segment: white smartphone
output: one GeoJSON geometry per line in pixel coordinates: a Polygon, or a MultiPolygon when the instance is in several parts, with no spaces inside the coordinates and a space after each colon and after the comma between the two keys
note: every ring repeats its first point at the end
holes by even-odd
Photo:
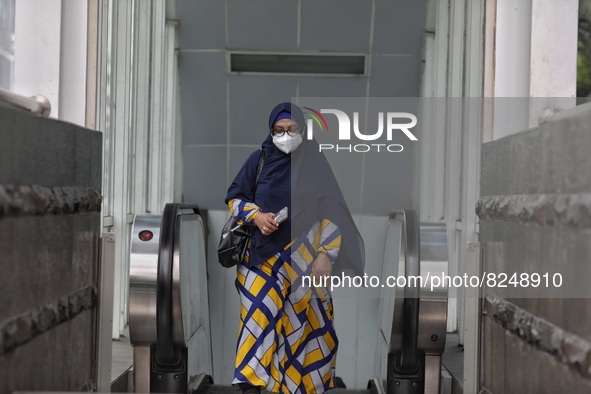
{"type": "Polygon", "coordinates": [[[279,211],[279,213],[274,216],[274,220],[278,222],[278,223],[282,223],[284,221],[288,218],[288,208],[287,206],[285,207],[279,211]]]}

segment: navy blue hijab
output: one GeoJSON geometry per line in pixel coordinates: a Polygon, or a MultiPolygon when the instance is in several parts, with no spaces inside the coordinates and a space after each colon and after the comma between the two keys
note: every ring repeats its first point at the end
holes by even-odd
{"type": "Polygon", "coordinates": [[[353,269],[359,274],[363,274],[364,264],[364,244],[350,213],[339,186],[327,160],[319,150],[315,140],[307,140],[305,132],[306,123],[304,115],[298,106],[286,102],[276,106],[271,113],[269,119],[269,133],[263,143],[261,149],[250,155],[229,188],[225,201],[237,198],[254,203],[260,207],[263,212],[278,212],[285,206],[289,207],[289,217],[275,232],[266,237],[259,231],[255,231],[251,242],[249,266],[258,265],[283,249],[288,243],[297,238],[318,220],[328,219],[338,226],[342,235],[341,248],[334,267],[341,270],[353,269]],[[271,130],[278,116],[287,112],[304,129],[303,142],[294,152],[287,154],[281,151],[274,145],[271,130]],[[264,150],[264,164],[255,194],[254,187],[257,168],[262,150],[264,150]]]}

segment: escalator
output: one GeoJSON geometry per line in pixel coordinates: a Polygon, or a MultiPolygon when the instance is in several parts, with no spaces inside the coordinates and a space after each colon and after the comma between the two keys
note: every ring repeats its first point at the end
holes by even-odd
{"type": "MultiPolygon", "coordinates": [[[[130,274],[130,339],[133,346],[133,392],[215,394],[238,393],[232,386],[217,384],[213,379],[213,366],[205,252],[205,229],[199,208],[195,205],[167,204],[162,216],[140,215],[135,218],[132,239],[130,274]]],[[[447,317],[447,288],[431,288],[428,280],[419,285],[393,288],[383,287],[380,296],[380,317],[377,353],[376,377],[368,381],[366,389],[335,388],[331,393],[438,394],[443,392],[441,382],[441,358],[445,345],[447,317]]],[[[417,211],[394,211],[389,217],[383,275],[393,275],[426,278],[435,275],[447,274],[447,238],[445,224],[419,224],[417,211]]]]}
{"type": "Polygon", "coordinates": [[[133,383],[136,392],[148,392],[171,393],[188,392],[190,382],[201,374],[211,375],[213,371],[209,321],[209,304],[207,294],[207,278],[205,250],[205,229],[199,208],[195,205],[167,204],[162,216],[142,215],[135,218],[132,236],[130,268],[130,293],[129,320],[130,340],[133,347],[134,372],[133,383]]]}

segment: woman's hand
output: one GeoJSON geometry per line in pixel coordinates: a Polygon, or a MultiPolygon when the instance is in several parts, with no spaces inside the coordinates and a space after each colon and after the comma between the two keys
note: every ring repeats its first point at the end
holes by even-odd
{"type": "Polygon", "coordinates": [[[326,253],[319,253],[315,260],[313,261],[312,265],[311,276],[316,276],[321,277],[326,276],[330,276],[332,269],[332,264],[330,259],[326,253]]]}
{"type": "Polygon", "coordinates": [[[278,229],[278,224],[273,218],[276,214],[268,212],[268,213],[259,212],[254,219],[255,224],[263,235],[267,236],[271,234],[278,229]]]}

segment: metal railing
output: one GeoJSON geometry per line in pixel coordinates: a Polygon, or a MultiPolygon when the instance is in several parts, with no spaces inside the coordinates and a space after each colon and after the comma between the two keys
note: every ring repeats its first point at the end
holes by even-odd
{"type": "Polygon", "coordinates": [[[4,104],[13,107],[29,111],[36,114],[46,117],[49,117],[51,110],[51,105],[48,99],[41,95],[35,95],[31,97],[27,97],[4,89],[0,89],[0,104],[4,104]]]}
{"type": "Polygon", "coordinates": [[[395,271],[397,275],[406,277],[405,285],[394,288],[395,296],[389,344],[386,389],[386,394],[440,394],[441,356],[445,348],[447,320],[447,303],[448,287],[432,286],[429,277],[448,275],[447,229],[444,223],[421,223],[417,211],[411,210],[393,211],[390,216],[390,223],[399,222],[401,227],[400,239],[392,242],[399,242],[398,261],[390,260],[385,263],[399,266],[395,271]],[[422,278],[419,282],[413,282],[413,278],[422,278]]]}
{"type": "Polygon", "coordinates": [[[213,375],[207,287],[207,274],[204,225],[197,205],[187,204],[167,203],[162,215],[139,215],[135,217],[132,234],[130,265],[129,330],[134,353],[134,392],[187,393],[194,380],[201,374],[213,375]]]}

